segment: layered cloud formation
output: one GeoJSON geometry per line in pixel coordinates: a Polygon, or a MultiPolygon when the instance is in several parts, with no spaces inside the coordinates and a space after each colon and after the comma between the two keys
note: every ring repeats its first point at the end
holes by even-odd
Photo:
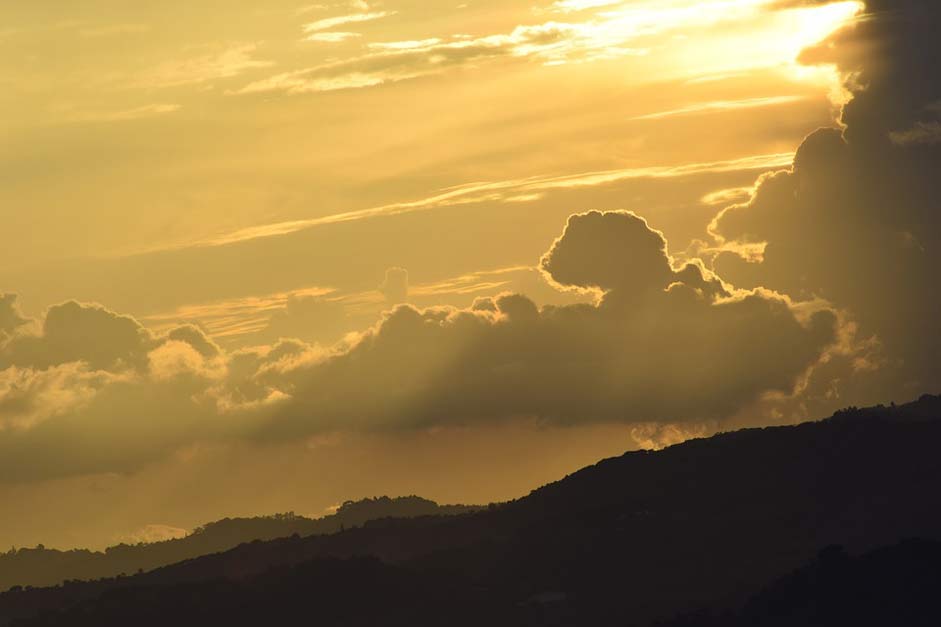
{"type": "MultiPolygon", "coordinates": [[[[288,339],[267,347],[225,353],[194,326],[182,326],[157,335],[130,318],[97,306],[70,302],[50,308],[41,324],[29,325],[5,296],[8,336],[0,350],[3,384],[0,388],[0,478],[5,480],[131,469],[194,442],[235,438],[291,440],[325,432],[411,429],[528,418],[558,424],[675,422],[724,418],[770,393],[789,394],[838,340],[838,316],[825,306],[798,302],[767,290],[737,291],[696,261],[676,267],[663,236],[630,212],[575,214],[540,264],[555,289],[593,292],[594,303],[540,307],[526,296],[510,293],[476,300],[470,308],[396,306],[379,324],[328,349],[288,339]]],[[[382,287],[391,303],[402,301],[407,293],[407,273],[394,267],[382,287]]]]}

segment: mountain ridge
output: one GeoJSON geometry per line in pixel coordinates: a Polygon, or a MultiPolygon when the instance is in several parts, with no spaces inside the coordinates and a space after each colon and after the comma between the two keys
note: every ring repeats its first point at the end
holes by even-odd
{"type": "MultiPolygon", "coordinates": [[[[119,609],[144,592],[158,600],[149,606],[175,624],[192,624],[160,603],[171,595],[219,584],[219,604],[235,589],[254,590],[280,578],[303,587],[304,572],[323,579],[337,559],[345,569],[363,568],[379,577],[402,577],[445,585],[457,604],[466,589],[481,591],[480,603],[502,607],[508,624],[549,625],[551,617],[577,617],[567,624],[642,625],[700,607],[737,607],[769,582],[805,565],[824,547],[839,543],[855,555],[914,537],[941,541],[941,499],[935,489],[941,479],[941,397],[926,396],[908,405],[841,411],[829,419],[792,426],[748,429],[690,441],[656,452],[639,451],[604,460],[531,492],[526,497],[461,516],[379,520],[335,534],[255,542],[132,577],[0,595],[0,619],[27,618],[58,609],[82,606],[89,616],[104,616],[106,596],[119,609]],[[379,566],[364,566],[363,560],[378,559],[379,566]]],[[[376,617],[353,604],[349,624],[367,624],[376,617]]],[[[327,606],[333,602],[312,586],[307,593],[327,606]]],[[[398,609],[414,619],[412,599],[404,599],[398,609]]],[[[365,588],[363,594],[382,594],[365,588]]]]}
{"type": "Polygon", "coordinates": [[[292,513],[246,518],[224,518],[198,527],[184,537],[159,542],[130,544],[122,543],[100,551],[81,549],[66,550],[48,549],[43,547],[15,549],[0,555],[0,592],[15,586],[52,586],[68,580],[92,580],[146,571],[200,556],[224,551],[253,540],[271,540],[296,534],[303,536],[334,533],[346,527],[358,526],[374,519],[436,515],[456,515],[477,510],[480,506],[444,505],[414,495],[390,498],[386,496],[346,501],[332,514],[317,518],[309,518],[292,513]]]}

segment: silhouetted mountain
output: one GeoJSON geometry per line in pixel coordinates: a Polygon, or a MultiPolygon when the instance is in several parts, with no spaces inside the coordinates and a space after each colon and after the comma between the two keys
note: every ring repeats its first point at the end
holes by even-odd
{"type": "Polygon", "coordinates": [[[123,544],[111,547],[102,552],[83,550],[59,551],[41,547],[16,550],[0,555],[0,590],[6,590],[13,586],[50,586],[69,580],[91,580],[146,571],[203,555],[224,551],[254,540],[268,540],[295,535],[303,536],[334,533],[344,528],[359,526],[373,519],[462,514],[480,509],[475,506],[443,505],[415,496],[392,498],[384,497],[344,502],[335,513],[318,519],[312,519],[290,513],[264,517],[244,518],[228,518],[204,525],[184,538],[154,543],[133,545],[123,544]]]}
{"type": "Polygon", "coordinates": [[[881,627],[896,625],[907,627],[934,627],[941,624],[941,608],[938,604],[938,594],[941,589],[941,542],[910,540],[894,546],[878,549],[857,557],[849,556],[843,547],[833,546],[825,548],[812,563],[777,581],[751,599],[738,611],[702,611],[663,623],[658,627],[881,627]]]}
{"type": "Polygon", "coordinates": [[[316,620],[322,607],[331,624],[413,625],[472,624],[478,609],[490,615],[478,625],[641,625],[703,607],[739,607],[770,582],[809,563],[823,547],[837,544],[856,555],[912,537],[941,541],[941,454],[941,397],[926,396],[911,405],[843,411],[828,420],[796,426],[746,430],[688,442],[657,452],[634,452],[591,466],[516,501],[460,517],[381,520],[329,536],[294,537],[254,543],[132,577],[0,594],[0,616],[7,619],[74,607],[65,614],[48,613],[37,625],[103,625],[146,624],[147,616],[162,616],[165,624],[203,624],[211,613],[234,624],[266,605],[265,621],[316,620]],[[360,568],[365,582],[354,590],[338,591],[334,581],[357,581],[360,568]],[[359,558],[374,555],[380,563],[359,558]]]}
{"type": "MultiPolygon", "coordinates": [[[[244,626],[310,618],[321,624],[370,627],[393,626],[570,625],[580,624],[558,594],[547,594],[518,603],[502,589],[488,589],[460,576],[442,577],[418,570],[383,564],[376,558],[326,559],[275,568],[245,580],[219,579],[185,585],[120,587],[107,592],[100,598],[30,622],[33,627],[120,625],[155,626],[201,624],[244,626]],[[311,603],[310,591],[316,591],[316,603],[311,603]]],[[[889,625],[935,627],[941,620],[936,594],[941,588],[941,543],[913,540],[851,558],[842,547],[828,547],[810,564],[776,582],[752,598],[739,612],[699,612],[656,625],[660,627],[884,627],[889,625]]]]}

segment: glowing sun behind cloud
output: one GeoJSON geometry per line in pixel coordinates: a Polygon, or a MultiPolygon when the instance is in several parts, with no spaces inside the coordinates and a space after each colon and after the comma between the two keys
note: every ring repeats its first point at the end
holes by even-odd
{"type": "Polygon", "coordinates": [[[603,7],[595,20],[580,25],[583,36],[595,48],[616,51],[628,33],[644,44],[649,55],[658,59],[654,64],[662,74],[696,77],[713,74],[733,73],[772,67],[785,67],[798,77],[817,80],[825,73],[829,82],[835,80],[835,73],[828,70],[801,68],[797,62],[799,52],[850,22],[864,8],[861,2],[850,1],[814,6],[788,6],[774,0],[709,0],[692,2],[681,0],[673,2],[626,3],[603,7]]]}

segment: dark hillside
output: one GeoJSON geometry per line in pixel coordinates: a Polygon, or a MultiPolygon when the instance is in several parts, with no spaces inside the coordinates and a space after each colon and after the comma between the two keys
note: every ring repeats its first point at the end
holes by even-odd
{"type": "Polygon", "coordinates": [[[941,623],[941,608],[938,604],[938,593],[941,588],[941,543],[921,540],[909,540],[899,544],[874,550],[859,556],[851,556],[840,546],[826,547],[811,563],[776,581],[753,597],[738,611],[718,611],[702,610],[658,625],[662,627],[881,627],[888,625],[903,625],[907,627],[933,627],[941,623]]]}
{"type": "MultiPolygon", "coordinates": [[[[415,575],[483,591],[498,606],[553,608],[535,623],[546,624],[547,617],[577,616],[576,625],[638,625],[700,607],[737,607],[772,581],[812,560],[824,546],[839,544],[855,555],[911,537],[941,540],[941,454],[941,398],[926,396],[911,405],[846,411],[826,421],[796,426],[747,430],[684,443],[659,452],[637,452],[604,461],[536,491],[523,499],[463,517],[379,521],[330,536],[300,537],[248,544],[227,552],[181,563],[136,577],[0,596],[0,616],[24,615],[94,598],[105,590],[145,587],[159,599],[180,585],[227,581],[249,585],[268,570],[291,567],[316,559],[373,556],[415,575]]],[[[313,604],[324,596],[315,585],[305,589],[313,604]]],[[[102,606],[90,601],[85,609],[94,617],[102,606]]],[[[350,616],[359,616],[359,606],[350,608],[350,616]]]]}

